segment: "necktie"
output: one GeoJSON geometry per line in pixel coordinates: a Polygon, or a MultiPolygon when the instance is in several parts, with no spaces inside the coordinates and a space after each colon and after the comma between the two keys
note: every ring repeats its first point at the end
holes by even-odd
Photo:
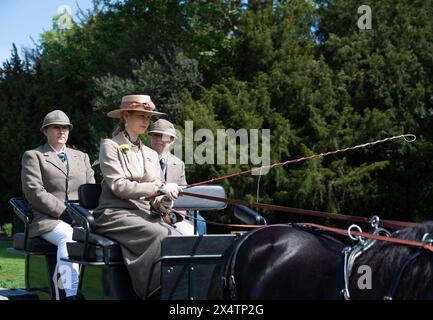
{"type": "Polygon", "coordinates": [[[59,158],[65,166],[66,168],[67,164],[67,158],[65,153],[63,152],[61,152],[57,154],[59,158]]]}
{"type": "Polygon", "coordinates": [[[162,172],[165,174],[166,165],[165,160],[166,159],[162,158],[160,160],[160,164],[162,172]]]}

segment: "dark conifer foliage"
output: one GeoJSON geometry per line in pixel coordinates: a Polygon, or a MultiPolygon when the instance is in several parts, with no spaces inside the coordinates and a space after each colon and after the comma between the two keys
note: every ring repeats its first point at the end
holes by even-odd
{"type": "MultiPolygon", "coordinates": [[[[270,129],[270,163],[354,145],[404,133],[415,133],[419,139],[411,144],[397,141],[358,150],[351,153],[272,170],[260,179],[259,201],[290,206],[368,216],[378,214],[383,218],[410,220],[425,220],[430,218],[433,205],[433,130],[433,1],[382,0],[371,3],[372,29],[362,30],[358,28],[360,2],[352,0],[278,1],[253,1],[229,0],[207,1],[95,0],[93,9],[79,13],[68,27],[59,27],[59,16],[53,18],[53,28],[40,35],[37,46],[20,53],[14,45],[10,57],[0,68],[0,134],[2,167],[0,171],[0,223],[12,219],[8,198],[20,194],[20,161],[23,151],[43,143],[39,128],[44,115],[55,108],[63,109],[75,124],[68,143],[89,153],[93,162],[97,157],[100,139],[111,135],[114,124],[104,113],[118,106],[122,95],[134,93],[150,94],[160,110],[183,132],[185,121],[193,121],[195,130],[202,128],[210,129],[216,135],[218,129],[270,129]]],[[[187,164],[188,181],[195,182],[250,168],[250,164],[187,164]]],[[[223,182],[230,197],[257,200],[257,176],[244,176],[223,182]]],[[[300,218],[279,213],[265,212],[268,222],[287,221],[300,218]]]]}

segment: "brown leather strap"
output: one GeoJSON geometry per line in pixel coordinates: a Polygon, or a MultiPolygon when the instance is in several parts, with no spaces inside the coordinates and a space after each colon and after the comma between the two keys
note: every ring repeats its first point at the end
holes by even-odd
{"type": "MultiPolygon", "coordinates": [[[[389,237],[377,235],[375,235],[368,233],[356,231],[350,231],[351,235],[359,236],[364,238],[368,238],[403,245],[418,247],[426,249],[433,252],[433,245],[431,245],[426,243],[389,237]]],[[[299,223],[302,225],[311,227],[336,233],[345,236],[349,236],[348,230],[330,227],[312,223],[299,223]]],[[[205,221],[207,223],[215,225],[235,227],[250,228],[258,228],[266,225],[255,225],[233,224],[227,224],[209,221],[205,221]]],[[[178,214],[182,214],[180,212],[173,209],[170,210],[178,214]]],[[[411,224],[416,225],[415,222],[411,224]]]]}
{"type": "MultiPolygon", "coordinates": [[[[418,247],[423,248],[433,252],[433,246],[422,242],[400,239],[392,237],[381,236],[363,232],[355,231],[350,231],[350,235],[360,236],[364,238],[377,239],[375,240],[384,241],[397,244],[418,247]]],[[[348,230],[324,226],[322,225],[310,223],[299,223],[302,225],[311,227],[336,233],[345,236],[349,236],[348,230]]],[[[215,225],[235,227],[250,228],[258,228],[266,225],[254,225],[232,224],[227,224],[209,221],[206,221],[206,223],[215,225]]],[[[177,210],[171,209],[174,212],[179,213],[177,210]]]]}
{"type": "MultiPolygon", "coordinates": [[[[433,246],[429,244],[421,242],[414,241],[401,239],[396,238],[370,234],[368,233],[356,231],[350,231],[351,235],[360,236],[364,238],[368,238],[373,239],[404,245],[424,248],[433,252],[433,246]]],[[[309,226],[315,228],[332,232],[342,235],[349,236],[348,232],[347,230],[330,227],[325,226],[317,224],[309,223],[302,223],[302,225],[309,226]]]]}
{"type": "MultiPolygon", "coordinates": [[[[353,223],[364,223],[369,224],[370,218],[363,217],[357,216],[353,216],[335,213],[326,212],[304,209],[294,208],[276,205],[266,204],[254,202],[233,199],[227,198],[216,197],[208,195],[204,195],[191,193],[184,191],[181,194],[194,197],[217,201],[222,202],[233,205],[242,205],[259,208],[265,209],[269,209],[275,211],[288,212],[301,215],[306,215],[347,221],[353,223]]],[[[380,220],[380,224],[385,227],[396,229],[407,227],[412,227],[416,224],[412,222],[407,222],[391,220],[380,220]]]]}
{"type": "MultiPolygon", "coordinates": [[[[245,228],[257,228],[262,227],[267,225],[256,225],[238,224],[229,224],[216,222],[208,220],[202,220],[198,219],[197,220],[201,221],[205,221],[207,225],[208,224],[220,226],[230,227],[245,228]]],[[[181,212],[174,209],[169,209],[173,212],[177,214],[182,215],[182,213],[181,212]]],[[[196,218],[189,216],[186,218],[191,219],[197,219],[196,218]]],[[[184,216],[183,216],[184,218],[186,217],[184,216]]]]}

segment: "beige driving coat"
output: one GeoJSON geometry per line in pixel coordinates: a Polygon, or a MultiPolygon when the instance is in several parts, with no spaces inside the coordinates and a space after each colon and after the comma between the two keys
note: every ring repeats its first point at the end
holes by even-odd
{"type": "MultiPolygon", "coordinates": [[[[177,231],[162,221],[161,217],[151,213],[149,202],[139,198],[155,193],[157,184],[160,180],[160,167],[157,152],[143,145],[139,148],[131,144],[122,132],[111,139],[106,139],[101,142],[99,159],[99,163],[103,177],[102,185],[102,191],[99,201],[99,205],[94,212],[96,227],[95,231],[119,242],[121,246],[124,261],[130,275],[134,289],[138,296],[145,298],[152,262],[161,255],[161,242],[168,234],[178,234],[177,231]],[[130,146],[127,151],[120,148],[123,144],[130,146]],[[143,159],[143,168],[140,164],[139,156],[143,159]]],[[[149,292],[154,291],[160,284],[160,268],[158,264],[154,270],[149,292]]]]}
{"type": "Polygon", "coordinates": [[[25,197],[33,213],[33,219],[29,229],[29,236],[34,237],[39,236],[54,229],[60,221],[59,218],[66,208],[65,203],[66,200],[78,200],[78,195],[77,191],[80,184],[90,183],[94,183],[94,172],[91,167],[88,155],[80,151],[69,148],[66,148],[66,154],[68,161],[68,168],[64,165],[50,145],[46,144],[25,152],[22,158],[21,176],[22,190],[25,197]]]}

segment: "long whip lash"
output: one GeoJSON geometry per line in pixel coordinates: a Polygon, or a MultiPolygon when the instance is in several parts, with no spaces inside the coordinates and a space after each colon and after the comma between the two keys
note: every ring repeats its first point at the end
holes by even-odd
{"type": "Polygon", "coordinates": [[[198,182],[187,186],[184,188],[189,188],[206,184],[213,183],[224,180],[229,179],[234,177],[251,173],[262,170],[268,168],[272,168],[280,166],[284,166],[289,164],[298,163],[304,161],[308,161],[316,158],[328,156],[355,150],[397,139],[403,139],[407,142],[413,142],[416,140],[416,136],[412,134],[401,134],[403,135],[394,136],[383,139],[370,142],[332,151],[322,153],[314,154],[310,156],[298,158],[299,159],[288,160],[283,162],[279,162],[261,167],[243,171],[216,178],[211,179],[204,181],[198,182]]]}

